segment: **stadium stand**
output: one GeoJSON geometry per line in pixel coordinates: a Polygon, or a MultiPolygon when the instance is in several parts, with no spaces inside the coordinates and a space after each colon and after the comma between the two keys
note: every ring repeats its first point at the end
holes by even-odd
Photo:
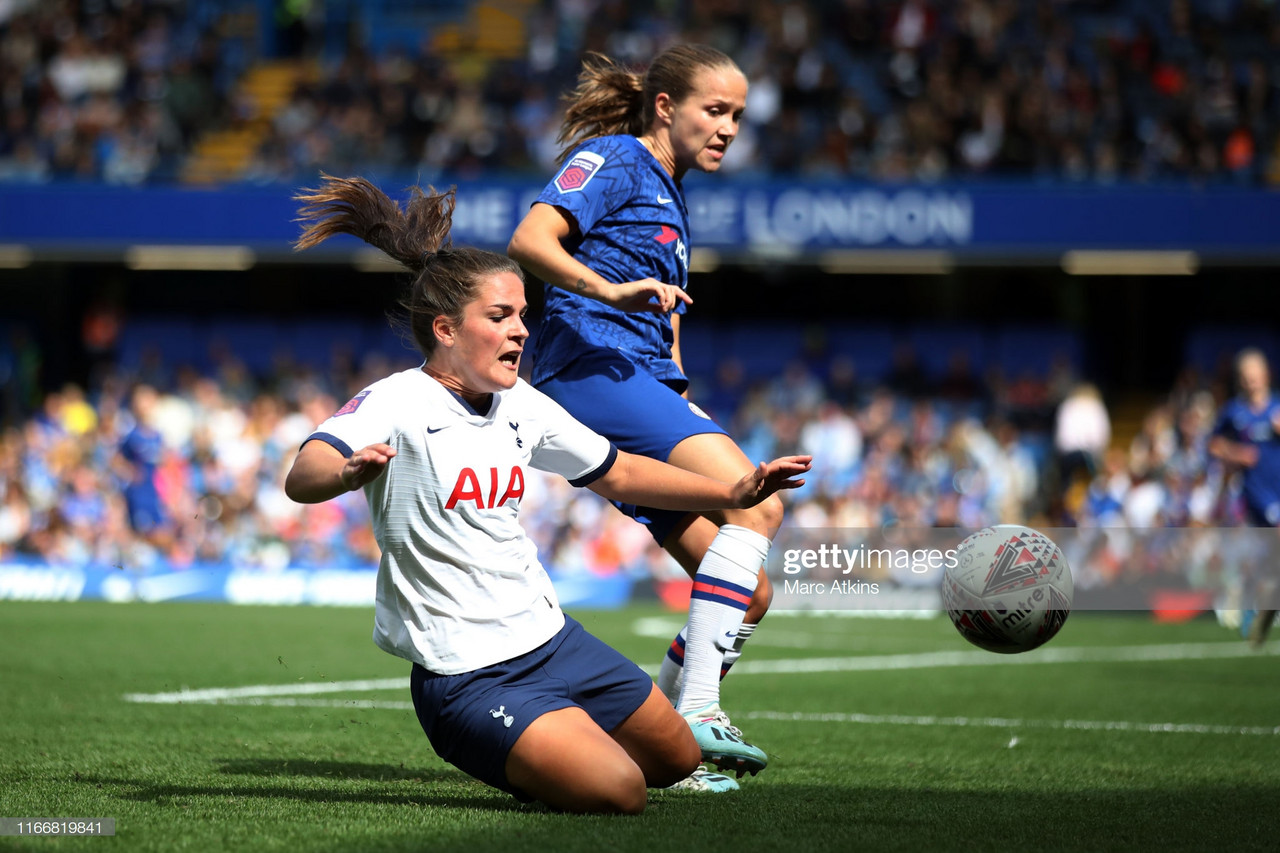
{"type": "Polygon", "coordinates": [[[553,156],[558,94],[572,82],[583,52],[594,49],[639,64],[659,46],[675,39],[708,40],[735,56],[752,81],[746,124],[724,169],[744,174],[843,176],[884,180],[1013,177],[1067,183],[1188,181],[1249,186],[1280,182],[1277,9],[1261,0],[1132,0],[1044,5],[1031,2],[901,3],[734,2],[691,5],[684,27],[674,26],[665,6],[649,4],[538,4],[524,0],[414,4],[390,0],[313,9],[293,24],[280,24],[270,0],[196,0],[182,4],[146,0],[115,9],[86,2],[43,4],[14,0],[0,16],[0,80],[7,107],[0,133],[0,180],[93,179],[115,182],[294,181],[312,176],[320,163],[413,174],[481,169],[543,173],[553,156]]]}
{"type": "MultiPolygon", "coordinates": [[[[272,2],[233,0],[0,2],[0,181],[221,184],[233,181],[299,184],[321,168],[423,177],[485,173],[546,174],[556,155],[557,101],[589,49],[637,63],[672,39],[707,40],[734,54],[752,81],[746,124],[724,168],[743,177],[805,176],[877,181],[1014,180],[1021,186],[1134,183],[1245,186],[1280,185],[1280,10],[1263,0],[1120,0],[1066,3],[988,0],[955,3],[690,2],[685,26],[674,27],[661,4],[371,0],[277,23],[272,2]]],[[[733,431],[754,457],[802,448],[831,461],[794,500],[792,516],[814,526],[867,526],[907,519],[923,524],[1205,524],[1240,520],[1235,485],[1203,454],[1204,434],[1224,396],[1223,358],[1248,342],[1280,359],[1280,339],[1269,328],[1203,328],[1186,339],[1187,373],[1169,393],[1136,409],[1109,399],[1113,440],[1095,472],[1061,482],[1051,440],[1052,420],[1068,390],[1092,371],[1078,334],[1056,327],[883,324],[825,317],[819,331],[794,322],[698,323],[684,341],[694,397],[733,431]]],[[[230,563],[267,570],[289,565],[367,565],[376,554],[359,496],[315,507],[294,506],[280,491],[282,467],[306,432],[389,364],[413,365],[413,355],[384,322],[156,315],[130,318],[91,387],[39,387],[39,353],[20,329],[6,329],[0,344],[4,429],[0,436],[0,557],[72,564],[230,563]],[[130,388],[154,385],[164,454],[150,476],[168,520],[154,531],[132,528],[124,488],[137,471],[119,448],[142,416],[130,409],[130,388]]],[[[598,574],[655,572],[655,556],[593,498],[548,478],[532,486],[550,495],[526,521],[553,566],[589,566],[598,574]]]]}

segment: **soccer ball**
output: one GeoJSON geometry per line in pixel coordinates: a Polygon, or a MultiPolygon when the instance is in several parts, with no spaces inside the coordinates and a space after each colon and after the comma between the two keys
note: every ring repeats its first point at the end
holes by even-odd
{"type": "Polygon", "coordinates": [[[1024,652],[1039,647],[1055,636],[1068,618],[1073,599],[1073,583],[1069,567],[1059,547],[1042,532],[1020,525],[996,525],[975,532],[958,545],[956,559],[944,571],[942,601],[958,632],[971,643],[989,651],[1008,654],[1024,652]]]}

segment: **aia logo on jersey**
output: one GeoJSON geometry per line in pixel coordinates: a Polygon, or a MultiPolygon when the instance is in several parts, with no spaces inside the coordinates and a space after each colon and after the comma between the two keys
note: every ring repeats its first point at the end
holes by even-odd
{"type": "Polygon", "coordinates": [[[659,232],[654,239],[662,245],[670,245],[673,241],[676,243],[675,252],[683,267],[687,270],[688,266],[688,256],[686,244],[680,237],[679,232],[667,225],[662,225],[659,232]]]}
{"type": "Polygon", "coordinates": [[[573,156],[554,180],[555,185],[561,193],[580,191],[588,183],[604,162],[604,158],[597,154],[583,151],[573,156]]]}
{"type": "Polygon", "coordinates": [[[349,414],[356,411],[371,392],[368,390],[364,390],[352,398],[338,410],[335,412],[334,417],[349,414]]]}
{"type": "Polygon", "coordinates": [[[445,509],[455,509],[460,503],[469,502],[473,503],[477,509],[490,509],[501,507],[509,500],[519,500],[524,494],[525,484],[522,468],[514,465],[506,478],[500,477],[498,469],[492,467],[486,472],[479,473],[467,466],[460,471],[456,482],[446,504],[445,509]],[[481,477],[487,475],[487,492],[482,488],[481,477]],[[505,487],[500,487],[500,483],[505,479],[505,487]]]}

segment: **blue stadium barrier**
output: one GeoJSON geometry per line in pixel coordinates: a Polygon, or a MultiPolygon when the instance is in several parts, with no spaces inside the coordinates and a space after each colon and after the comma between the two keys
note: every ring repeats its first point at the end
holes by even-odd
{"type": "Polygon", "coordinates": [[[920,365],[931,380],[937,381],[947,374],[958,353],[967,358],[969,366],[975,376],[981,377],[982,370],[987,361],[987,335],[983,330],[975,326],[947,325],[911,326],[906,333],[906,339],[915,350],[920,365]]]}
{"type": "Polygon", "coordinates": [[[1185,348],[1184,361],[1203,373],[1212,375],[1225,368],[1230,370],[1230,366],[1239,351],[1247,347],[1255,347],[1265,352],[1274,369],[1280,369],[1280,337],[1272,326],[1242,324],[1226,326],[1207,326],[1195,329],[1189,333],[1185,348]]]}
{"type": "Polygon", "coordinates": [[[832,356],[851,359],[860,382],[873,383],[883,380],[889,373],[897,337],[890,327],[858,323],[834,322],[826,325],[828,350],[832,356]]]}

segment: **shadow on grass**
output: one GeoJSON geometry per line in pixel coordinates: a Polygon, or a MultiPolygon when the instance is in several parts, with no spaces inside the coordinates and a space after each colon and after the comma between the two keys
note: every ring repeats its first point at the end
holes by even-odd
{"type": "Polygon", "coordinates": [[[429,849],[593,851],[605,846],[615,853],[645,853],[670,848],[671,839],[714,833],[718,849],[831,851],[1010,850],[1063,851],[1275,851],[1274,804],[1280,800],[1280,785],[1268,779],[1161,787],[1156,779],[1143,787],[1119,788],[1100,777],[1098,790],[1052,790],[1052,784],[1038,779],[1022,790],[1010,789],[1006,779],[982,790],[951,790],[929,786],[777,784],[747,780],[738,794],[713,796],[652,792],[648,811],[642,817],[606,819],[560,815],[535,806],[530,809],[453,769],[408,769],[387,765],[295,759],[223,760],[219,778],[176,784],[134,779],[84,777],[77,781],[104,786],[108,796],[161,808],[206,804],[218,807],[227,797],[299,803],[306,807],[341,804],[435,809],[414,830],[390,825],[354,832],[340,840],[316,840],[307,850],[376,853],[429,849]]]}
{"type": "Polygon", "coordinates": [[[277,759],[218,759],[219,772],[223,774],[269,777],[311,777],[341,779],[383,781],[469,781],[470,777],[460,771],[449,768],[438,768],[430,769],[407,767],[402,763],[398,766],[383,764],[304,759],[277,759]]]}
{"type": "Polygon", "coordinates": [[[234,781],[185,784],[136,779],[82,776],[77,780],[111,790],[112,795],[124,800],[164,805],[195,799],[256,798],[292,800],[304,803],[341,803],[475,809],[502,813],[525,809],[519,802],[457,770],[446,768],[430,769],[397,767],[392,765],[293,759],[236,760],[221,761],[219,772],[231,777],[248,777],[242,784],[234,781]]]}

